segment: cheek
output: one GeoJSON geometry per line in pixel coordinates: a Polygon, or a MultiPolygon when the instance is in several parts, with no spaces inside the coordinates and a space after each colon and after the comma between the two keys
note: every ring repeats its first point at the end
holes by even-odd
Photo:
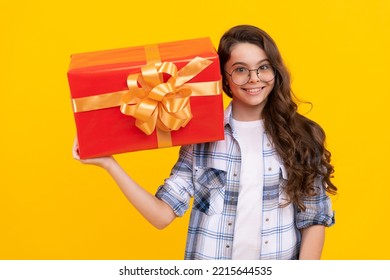
{"type": "Polygon", "coordinates": [[[240,87],[236,85],[231,81],[229,79],[228,84],[228,85],[232,93],[238,92],[236,91],[240,89],[240,87]]]}
{"type": "Polygon", "coordinates": [[[275,85],[275,81],[273,79],[273,81],[268,83],[269,93],[271,93],[274,89],[275,85]]]}

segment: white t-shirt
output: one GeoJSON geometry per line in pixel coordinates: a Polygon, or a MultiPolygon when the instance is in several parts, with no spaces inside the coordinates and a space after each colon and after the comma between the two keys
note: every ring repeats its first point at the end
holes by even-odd
{"type": "Polygon", "coordinates": [[[245,122],[233,120],[234,129],[240,146],[242,160],[236,222],[235,225],[232,256],[232,259],[243,259],[247,260],[254,259],[259,259],[261,246],[262,204],[264,166],[263,159],[263,147],[264,126],[262,120],[245,122]]]}

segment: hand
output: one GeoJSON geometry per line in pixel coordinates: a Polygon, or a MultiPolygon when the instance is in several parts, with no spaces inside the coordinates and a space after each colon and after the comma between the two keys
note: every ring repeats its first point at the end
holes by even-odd
{"type": "Polygon", "coordinates": [[[79,152],[79,148],[77,136],[74,141],[72,152],[73,158],[79,161],[84,164],[94,165],[107,169],[110,163],[110,162],[115,161],[113,157],[112,156],[100,157],[88,159],[80,159],[79,152]]]}

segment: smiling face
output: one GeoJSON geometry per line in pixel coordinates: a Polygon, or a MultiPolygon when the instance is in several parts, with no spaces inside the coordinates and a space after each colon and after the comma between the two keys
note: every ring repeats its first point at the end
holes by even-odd
{"type": "MultiPolygon", "coordinates": [[[[262,118],[262,112],[268,97],[274,86],[275,80],[273,79],[267,82],[261,81],[257,75],[257,71],[250,71],[248,81],[242,85],[238,85],[233,82],[232,77],[227,74],[227,79],[233,98],[233,118],[237,120],[246,121],[260,119],[262,118]]],[[[231,50],[230,58],[225,65],[225,71],[230,74],[234,71],[242,72],[243,68],[251,70],[256,69],[266,69],[269,65],[268,58],[263,49],[256,45],[249,43],[236,43],[231,50]]]]}

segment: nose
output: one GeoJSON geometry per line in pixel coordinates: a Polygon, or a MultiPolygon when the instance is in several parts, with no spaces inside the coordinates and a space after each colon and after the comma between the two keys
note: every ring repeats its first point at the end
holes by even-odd
{"type": "Polygon", "coordinates": [[[248,70],[250,71],[249,74],[249,81],[247,82],[252,83],[256,83],[260,81],[260,80],[257,73],[258,73],[257,70],[257,69],[253,70],[248,70]]]}

